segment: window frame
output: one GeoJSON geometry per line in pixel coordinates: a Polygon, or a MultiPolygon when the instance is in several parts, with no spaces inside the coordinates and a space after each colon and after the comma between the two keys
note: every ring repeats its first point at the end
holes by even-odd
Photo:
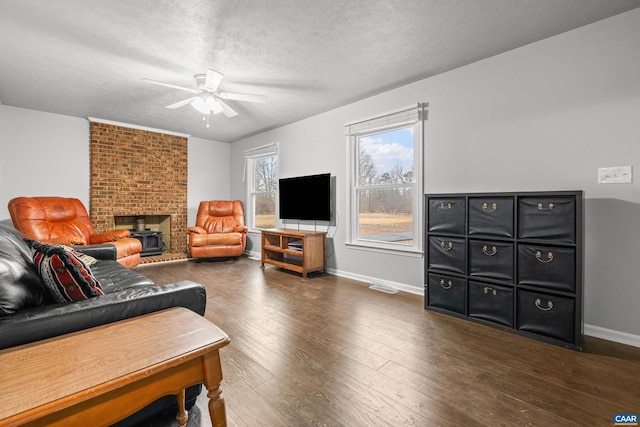
{"type": "MultiPolygon", "coordinates": [[[[423,183],[424,179],[423,162],[423,126],[425,114],[422,110],[422,105],[418,104],[419,113],[416,119],[407,121],[379,125],[357,131],[347,131],[348,148],[347,165],[349,176],[347,194],[347,205],[349,209],[347,217],[347,232],[346,245],[352,248],[378,251],[415,256],[422,256],[423,252],[423,183]],[[412,200],[413,208],[412,228],[413,238],[411,245],[363,238],[359,236],[359,192],[364,189],[385,189],[398,187],[413,188],[413,194],[412,200]],[[359,140],[364,137],[406,128],[413,128],[414,168],[414,183],[403,183],[364,185],[359,184],[359,140]]],[[[395,112],[386,114],[392,116],[395,112]]],[[[379,121],[380,117],[384,116],[374,118],[379,121]]]]}
{"type": "Polygon", "coordinates": [[[278,188],[277,181],[279,174],[279,159],[277,145],[271,149],[265,150],[264,147],[271,148],[272,144],[252,150],[245,151],[245,169],[246,197],[245,220],[245,224],[248,228],[250,233],[260,233],[262,228],[256,228],[256,214],[255,197],[261,195],[266,195],[273,194],[275,203],[275,220],[274,227],[277,227],[278,221],[278,188]],[[260,191],[256,191],[255,186],[256,165],[258,161],[270,157],[274,157],[276,162],[276,167],[278,170],[276,177],[275,191],[271,192],[260,191]],[[250,153],[255,151],[255,154],[250,153]]]}

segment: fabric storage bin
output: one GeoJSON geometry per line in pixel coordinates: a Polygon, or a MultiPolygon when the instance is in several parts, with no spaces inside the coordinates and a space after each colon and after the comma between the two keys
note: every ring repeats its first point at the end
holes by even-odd
{"type": "Polygon", "coordinates": [[[517,297],[517,328],[520,330],[546,336],[570,343],[574,342],[574,329],[575,299],[561,297],[519,289],[517,297]]]}
{"type": "Polygon", "coordinates": [[[522,197],[519,199],[518,216],[518,233],[520,239],[539,239],[552,240],[564,243],[575,243],[576,239],[576,232],[575,228],[576,218],[576,202],[574,197],[556,197],[552,198],[538,197],[522,197]]]}
{"type": "Polygon", "coordinates": [[[524,285],[533,286],[575,293],[575,282],[576,278],[575,265],[575,248],[542,246],[520,244],[518,247],[518,285],[524,285]]]}
{"type": "Polygon", "coordinates": [[[430,198],[428,210],[428,231],[431,232],[457,234],[464,234],[466,231],[466,198],[459,198],[430,198]]]}
{"type": "Polygon", "coordinates": [[[428,274],[428,306],[437,307],[465,315],[466,305],[466,279],[449,276],[434,274],[428,274]]]}
{"type": "Polygon", "coordinates": [[[469,280],[468,285],[469,289],[468,306],[469,317],[481,319],[509,327],[513,327],[513,288],[499,286],[469,280]]]}
{"type": "Polygon", "coordinates": [[[429,262],[428,268],[451,271],[456,273],[465,274],[466,264],[466,251],[464,238],[453,238],[437,236],[429,236],[429,246],[428,250],[429,262]]]}
{"type": "Polygon", "coordinates": [[[509,242],[500,242],[469,239],[469,276],[479,276],[513,283],[514,252],[513,243],[509,242]]]}
{"type": "Polygon", "coordinates": [[[514,235],[514,221],[513,217],[514,201],[513,197],[475,198],[469,198],[469,222],[468,226],[470,235],[479,234],[493,235],[503,237],[512,238],[514,235]]]}

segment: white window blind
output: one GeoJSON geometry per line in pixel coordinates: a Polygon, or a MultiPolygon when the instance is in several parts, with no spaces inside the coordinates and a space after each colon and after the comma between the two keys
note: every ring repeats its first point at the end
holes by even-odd
{"type": "Polygon", "coordinates": [[[244,153],[244,161],[243,178],[243,182],[246,182],[248,160],[263,157],[272,156],[278,154],[278,143],[274,142],[269,144],[245,150],[244,153]]]}
{"type": "Polygon", "coordinates": [[[426,112],[425,108],[429,105],[425,103],[418,103],[413,105],[380,115],[363,119],[345,124],[345,135],[351,136],[363,133],[367,133],[407,124],[409,125],[425,119],[426,112]]]}
{"type": "Polygon", "coordinates": [[[262,157],[270,155],[276,155],[278,150],[278,142],[273,142],[275,143],[271,143],[257,147],[245,150],[244,152],[245,158],[251,158],[262,157]]]}

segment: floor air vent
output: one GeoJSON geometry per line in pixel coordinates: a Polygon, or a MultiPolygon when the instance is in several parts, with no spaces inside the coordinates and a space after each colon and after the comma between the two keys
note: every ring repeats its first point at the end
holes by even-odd
{"type": "Polygon", "coordinates": [[[376,283],[371,283],[369,287],[370,289],[382,292],[389,294],[394,294],[398,292],[398,290],[390,286],[376,283]]]}

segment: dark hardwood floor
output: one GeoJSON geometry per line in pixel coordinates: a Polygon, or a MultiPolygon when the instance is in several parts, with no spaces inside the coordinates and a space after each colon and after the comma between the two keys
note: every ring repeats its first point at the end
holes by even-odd
{"type": "Polygon", "coordinates": [[[520,337],[508,332],[424,310],[422,296],[403,293],[391,295],[368,289],[368,284],[329,275],[312,275],[310,279],[269,266],[262,270],[258,261],[243,258],[233,261],[189,261],[142,266],[135,269],[158,283],[188,279],[205,284],[208,296],[206,317],[228,333],[232,342],[221,351],[224,378],[223,391],[230,426],[567,426],[612,426],[614,413],[640,413],[640,349],[587,337],[583,353],[520,337]]]}

